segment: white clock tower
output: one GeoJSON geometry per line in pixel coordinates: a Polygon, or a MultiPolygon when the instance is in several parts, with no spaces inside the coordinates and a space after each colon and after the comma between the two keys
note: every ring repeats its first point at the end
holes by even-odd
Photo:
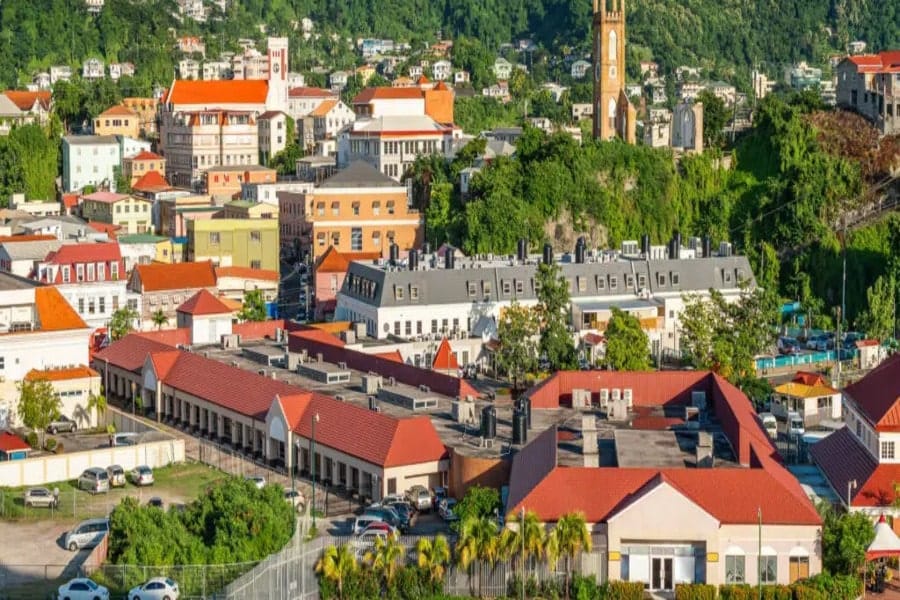
{"type": "Polygon", "coordinates": [[[268,90],[265,108],[269,111],[281,111],[286,112],[288,108],[288,54],[289,50],[288,39],[284,37],[269,37],[268,41],[267,54],[269,63],[268,90]]]}

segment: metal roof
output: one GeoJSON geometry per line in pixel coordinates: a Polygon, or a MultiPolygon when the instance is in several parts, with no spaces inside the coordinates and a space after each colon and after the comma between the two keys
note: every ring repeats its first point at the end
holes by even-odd
{"type": "Polygon", "coordinates": [[[368,163],[363,161],[355,161],[326,180],[318,187],[323,188],[344,188],[367,187],[385,187],[404,188],[395,181],[382,173],[368,163]]]}

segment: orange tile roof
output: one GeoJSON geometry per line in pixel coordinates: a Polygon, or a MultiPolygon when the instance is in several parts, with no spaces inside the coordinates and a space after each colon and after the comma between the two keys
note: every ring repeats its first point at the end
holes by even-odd
{"type": "Polygon", "coordinates": [[[326,100],[319,105],[316,109],[311,112],[309,116],[314,117],[321,117],[326,116],[328,112],[338,104],[338,100],[326,100]]]}
{"type": "Polygon", "coordinates": [[[165,177],[155,170],[152,170],[147,172],[142,176],[131,186],[134,191],[147,192],[164,191],[172,189],[165,177]]]}
{"type": "Polygon", "coordinates": [[[84,365],[79,366],[59,369],[48,369],[42,370],[32,369],[25,375],[24,379],[28,381],[36,381],[40,380],[53,381],[60,381],[96,377],[100,377],[98,372],[84,365]]]}
{"type": "Polygon", "coordinates": [[[885,51],[878,54],[857,55],[848,57],[848,60],[856,65],[861,72],[880,72],[893,73],[900,72],[900,50],[894,50],[890,51],[885,51]]]}
{"type": "Polygon", "coordinates": [[[132,157],[129,157],[128,160],[136,161],[151,160],[159,160],[163,158],[162,156],[150,151],[145,150],[132,157]]]}
{"type": "Polygon", "coordinates": [[[400,363],[405,363],[399,350],[395,350],[391,352],[375,353],[374,355],[381,358],[395,362],[400,363]]]}
{"type": "Polygon", "coordinates": [[[137,113],[131,109],[126,106],[122,105],[115,105],[104,111],[100,113],[99,117],[108,116],[125,116],[136,117],[137,113]]]}
{"type": "Polygon", "coordinates": [[[458,362],[451,348],[447,338],[443,338],[436,353],[433,363],[432,368],[436,370],[458,370],[459,366],[458,362]]]}
{"type": "Polygon", "coordinates": [[[78,329],[88,329],[87,325],[56,288],[52,287],[39,287],[35,290],[35,303],[41,331],[58,331],[78,329]]]}
{"type": "Polygon", "coordinates": [[[111,239],[115,239],[117,232],[121,230],[122,226],[113,224],[100,222],[96,221],[89,221],[87,225],[96,231],[103,233],[107,233],[111,239]]]}
{"type": "Polygon", "coordinates": [[[91,362],[98,370],[102,370],[107,362],[113,366],[134,372],[142,367],[148,355],[153,352],[161,352],[170,350],[174,348],[174,344],[169,343],[155,339],[159,333],[169,333],[173,331],[187,331],[189,339],[190,331],[186,329],[155,332],[132,333],[123,338],[112,343],[95,354],[91,362]]]}
{"type": "Polygon", "coordinates": [[[347,331],[351,329],[352,325],[351,321],[330,321],[332,322],[313,323],[309,324],[300,331],[311,329],[333,334],[339,333],[343,331],[347,331]]]}
{"type": "Polygon", "coordinates": [[[30,242],[31,241],[49,241],[58,239],[55,235],[45,234],[32,234],[28,235],[20,235],[0,236],[0,243],[30,242]]]}
{"type": "Polygon", "coordinates": [[[413,87],[373,87],[362,90],[352,101],[353,104],[365,104],[377,99],[383,100],[402,99],[419,99],[423,98],[423,93],[420,89],[413,87]]]}
{"type": "Polygon", "coordinates": [[[177,80],[166,94],[164,98],[164,102],[175,104],[197,104],[211,106],[222,104],[265,104],[268,91],[268,82],[264,80],[223,80],[205,81],[177,80]]]}
{"type": "Polygon", "coordinates": [[[332,91],[320,88],[310,87],[296,87],[289,90],[289,98],[312,97],[337,97],[336,93],[332,91]]]}
{"type": "Polygon", "coordinates": [[[217,277],[232,277],[270,281],[280,281],[280,276],[277,271],[261,269],[255,269],[247,267],[233,266],[229,267],[215,267],[215,273],[217,277]]]}
{"type": "Polygon", "coordinates": [[[352,261],[371,260],[382,257],[381,252],[367,252],[345,253],[340,252],[332,246],[329,246],[325,253],[318,258],[314,269],[315,273],[346,273],[352,261]]]}
{"type": "Polygon", "coordinates": [[[22,110],[30,110],[36,102],[40,102],[45,109],[48,109],[51,101],[51,92],[47,91],[39,91],[35,92],[16,90],[9,90],[3,93],[22,110]]]}
{"type": "Polygon", "coordinates": [[[216,276],[211,261],[203,262],[188,262],[169,264],[161,264],[135,265],[133,275],[138,277],[141,283],[141,288],[143,292],[159,291],[173,289],[211,288],[216,286],[216,276]]]}
{"type": "Polygon", "coordinates": [[[233,310],[206,289],[202,289],[180,305],[176,310],[181,313],[196,315],[230,314],[233,310]]]}
{"type": "Polygon", "coordinates": [[[180,345],[191,345],[191,329],[186,327],[171,329],[163,329],[155,331],[136,332],[132,335],[173,347],[180,345]]]}

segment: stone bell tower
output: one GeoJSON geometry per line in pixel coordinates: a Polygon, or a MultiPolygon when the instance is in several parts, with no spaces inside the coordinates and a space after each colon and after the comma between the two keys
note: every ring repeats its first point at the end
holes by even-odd
{"type": "Polygon", "coordinates": [[[618,135],[633,144],[634,138],[634,111],[625,95],[625,0],[593,0],[592,48],[593,86],[593,136],[606,141],[618,135]]]}

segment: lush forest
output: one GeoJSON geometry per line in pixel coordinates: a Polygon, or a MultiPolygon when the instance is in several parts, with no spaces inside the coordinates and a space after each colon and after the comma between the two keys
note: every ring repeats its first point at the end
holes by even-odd
{"type": "MultiPolygon", "coordinates": [[[[174,0],[108,0],[99,15],[89,15],[80,0],[34,0],[27,2],[4,2],[0,8],[0,76],[7,87],[29,81],[32,73],[57,63],[78,66],[89,56],[109,61],[132,61],[137,67],[138,88],[170,82],[177,62],[172,33],[199,35],[205,39],[209,55],[236,48],[237,38],[262,38],[265,33],[251,24],[264,24],[267,33],[291,36],[292,62],[296,68],[350,66],[357,58],[347,40],[373,36],[412,42],[414,49],[440,37],[469,40],[468,50],[460,48],[458,60],[478,66],[497,53],[503,43],[530,36],[539,46],[529,59],[538,75],[542,70],[550,76],[564,54],[587,51],[592,0],[234,0],[224,15],[213,5],[207,22],[179,21],[174,0]],[[301,18],[310,17],[323,35],[304,40],[296,24],[301,18]]],[[[758,2],[749,0],[627,0],[630,72],[636,78],[637,60],[654,57],[668,71],[681,64],[702,65],[713,75],[728,75],[745,82],[752,66],[758,65],[776,75],[785,64],[802,59],[821,62],[852,39],[866,39],[873,50],[900,46],[900,6],[879,0],[788,0],[758,2]]]]}
{"type": "MultiPolygon", "coordinates": [[[[526,237],[534,249],[548,239],[560,250],[572,250],[577,236],[585,235],[593,247],[616,247],[624,240],[636,240],[647,232],[655,244],[664,244],[677,229],[684,237],[710,235],[715,242],[729,240],[752,259],[759,281],[810,307],[818,320],[827,322],[840,301],[841,248],[835,228],[843,211],[860,205],[867,182],[859,162],[826,151],[812,122],[819,112],[807,94],[786,101],[770,96],[761,105],[753,131],[739,144],[732,157],[713,152],[674,161],[670,151],[613,142],[586,141],[581,147],[566,134],[548,135],[536,129],[526,127],[514,158],[498,158],[473,177],[468,198],[462,199],[457,184],[459,171],[472,165],[484,142],[475,141],[449,164],[437,157],[422,157],[413,170],[416,201],[426,209],[429,239],[434,245],[449,241],[469,253],[514,253],[517,239],[526,237]]],[[[853,319],[867,306],[865,291],[880,275],[900,274],[900,261],[892,249],[900,248],[900,215],[848,232],[847,316],[853,319]]]]}

